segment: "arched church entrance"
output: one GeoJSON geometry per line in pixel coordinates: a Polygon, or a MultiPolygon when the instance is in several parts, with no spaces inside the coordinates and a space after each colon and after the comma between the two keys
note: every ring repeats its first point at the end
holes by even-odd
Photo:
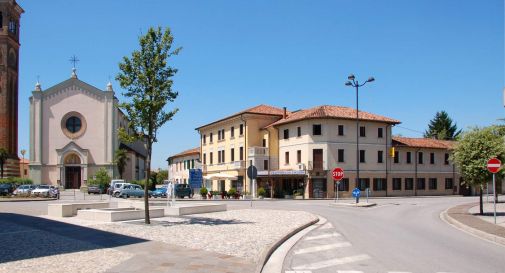
{"type": "Polygon", "coordinates": [[[81,160],[79,156],[76,154],[72,153],[68,155],[67,155],[64,160],[65,176],[64,187],[67,189],[79,189],[81,186],[81,160]]]}

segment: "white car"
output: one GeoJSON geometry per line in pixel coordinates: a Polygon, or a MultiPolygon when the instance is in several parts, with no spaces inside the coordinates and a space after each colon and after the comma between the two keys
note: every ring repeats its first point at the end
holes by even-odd
{"type": "Polygon", "coordinates": [[[51,197],[56,189],[54,186],[48,185],[38,185],[37,188],[31,191],[31,195],[36,196],[51,197]]]}
{"type": "Polygon", "coordinates": [[[32,192],[31,191],[35,189],[37,187],[34,185],[22,185],[20,186],[14,190],[13,194],[16,195],[28,195],[32,192]]]}
{"type": "Polygon", "coordinates": [[[113,189],[112,196],[117,197],[119,197],[121,192],[125,186],[134,185],[130,183],[115,183],[113,187],[113,189]]]}

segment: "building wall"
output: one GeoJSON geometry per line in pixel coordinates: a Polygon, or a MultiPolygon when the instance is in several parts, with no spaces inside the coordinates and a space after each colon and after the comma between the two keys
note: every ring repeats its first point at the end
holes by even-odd
{"type": "Polygon", "coordinates": [[[181,183],[188,184],[189,182],[189,169],[197,169],[202,167],[199,161],[199,154],[192,154],[194,155],[180,156],[182,157],[171,158],[170,162],[168,166],[168,176],[169,180],[174,181],[177,183],[181,183]],[[189,165],[184,163],[186,161],[190,161],[189,165]]]}

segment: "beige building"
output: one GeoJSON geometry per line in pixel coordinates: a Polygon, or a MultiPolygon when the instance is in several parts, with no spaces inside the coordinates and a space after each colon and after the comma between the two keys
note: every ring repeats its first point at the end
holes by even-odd
{"type": "Polygon", "coordinates": [[[252,193],[252,181],[246,178],[246,170],[249,165],[262,161],[261,167],[267,166],[267,168],[278,165],[278,154],[276,150],[269,151],[271,143],[276,147],[278,145],[269,138],[276,139],[275,132],[261,129],[276,121],[281,119],[289,113],[285,110],[267,105],[258,105],[214,122],[196,128],[201,136],[200,144],[202,164],[202,168],[205,182],[211,189],[221,191],[230,189],[231,187],[235,188],[242,193],[247,192],[252,193]]]}
{"type": "Polygon", "coordinates": [[[184,151],[175,155],[171,156],[167,159],[168,163],[168,180],[177,183],[188,184],[190,176],[188,172],[192,169],[201,169],[200,154],[200,146],[192,149],[184,151]]]}
{"type": "Polygon", "coordinates": [[[344,169],[345,177],[338,185],[340,196],[349,197],[354,188],[369,189],[371,196],[428,195],[454,194],[459,192],[459,175],[449,159],[452,142],[429,139],[392,137],[392,127],[400,123],[398,120],[366,112],[359,111],[359,130],[356,126],[356,110],[351,108],[325,105],[298,111],[292,113],[275,107],[260,105],[207,125],[197,128],[201,135],[201,150],[203,161],[204,178],[211,180],[212,190],[226,190],[233,187],[251,192],[251,181],[245,180],[245,169],[252,164],[258,169],[257,185],[266,189],[268,196],[281,198],[302,192],[305,198],[332,198],[336,196],[336,186],[330,173],[336,166],[344,169]],[[237,135],[230,132],[241,127],[245,128],[237,135]],[[357,149],[357,135],[359,142],[359,153],[357,149]],[[359,157],[359,181],[357,163],[359,157]],[[239,151],[237,159],[237,146],[239,151]]]}

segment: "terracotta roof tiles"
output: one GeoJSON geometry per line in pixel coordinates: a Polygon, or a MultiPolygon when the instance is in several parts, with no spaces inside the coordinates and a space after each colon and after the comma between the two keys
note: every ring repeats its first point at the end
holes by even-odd
{"type": "Polygon", "coordinates": [[[174,155],[170,156],[168,159],[180,157],[187,156],[195,154],[199,154],[200,152],[200,147],[195,147],[197,148],[190,149],[174,155]]]}
{"type": "Polygon", "coordinates": [[[455,143],[455,141],[440,140],[428,138],[413,138],[401,137],[393,136],[392,141],[393,139],[393,145],[396,146],[404,146],[416,148],[424,148],[445,149],[452,149],[455,143]]]}

